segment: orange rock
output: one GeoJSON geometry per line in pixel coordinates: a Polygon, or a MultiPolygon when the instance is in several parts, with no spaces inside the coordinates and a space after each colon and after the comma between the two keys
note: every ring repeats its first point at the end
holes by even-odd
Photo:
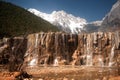
{"type": "Polygon", "coordinates": [[[116,76],[118,77],[112,77],[108,80],[120,80],[120,76],[116,76]]]}
{"type": "Polygon", "coordinates": [[[0,80],[15,80],[15,78],[13,77],[0,77],[0,80]]]}

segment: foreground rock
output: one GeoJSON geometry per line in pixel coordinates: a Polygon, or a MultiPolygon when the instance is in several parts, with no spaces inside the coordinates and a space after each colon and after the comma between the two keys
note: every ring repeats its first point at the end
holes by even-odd
{"type": "Polygon", "coordinates": [[[16,76],[17,76],[21,73],[19,72],[0,72],[0,80],[16,80],[16,76]]]}

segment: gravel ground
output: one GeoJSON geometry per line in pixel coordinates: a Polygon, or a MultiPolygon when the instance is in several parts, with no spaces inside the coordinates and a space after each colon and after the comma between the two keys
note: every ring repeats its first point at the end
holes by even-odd
{"type": "MultiPolygon", "coordinates": [[[[120,75],[118,75],[116,70],[115,68],[111,68],[103,67],[105,68],[91,67],[87,67],[81,66],[83,67],[75,66],[53,66],[55,67],[51,66],[47,67],[39,66],[40,67],[36,66],[29,66],[31,67],[26,67],[26,69],[24,70],[26,70],[28,74],[32,75],[32,78],[27,79],[27,78],[22,79],[25,80],[120,80],[120,75]]],[[[21,73],[19,72],[0,72],[0,80],[18,80],[20,79],[16,79],[15,76],[17,76],[21,73]]]]}

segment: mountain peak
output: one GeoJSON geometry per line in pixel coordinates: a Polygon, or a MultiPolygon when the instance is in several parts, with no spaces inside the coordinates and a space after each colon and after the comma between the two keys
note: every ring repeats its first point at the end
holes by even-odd
{"type": "Polygon", "coordinates": [[[60,14],[68,14],[63,10],[59,10],[61,11],[53,11],[53,13],[60,14]]]}
{"type": "Polygon", "coordinates": [[[64,10],[56,11],[54,11],[50,14],[44,13],[39,11],[35,9],[30,8],[30,9],[27,10],[34,14],[40,17],[53,24],[54,25],[58,26],[58,28],[59,28],[66,32],[73,33],[77,33],[81,32],[81,31],[86,24],[87,24],[87,21],[85,19],[78,17],[76,17],[71,14],[66,13],[64,10]]]}

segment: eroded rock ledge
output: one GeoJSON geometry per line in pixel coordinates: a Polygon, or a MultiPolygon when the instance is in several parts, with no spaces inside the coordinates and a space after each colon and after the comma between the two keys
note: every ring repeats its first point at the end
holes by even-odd
{"type": "Polygon", "coordinates": [[[68,34],[60,32],[55,33],[53,32],[46,33],[40,32],[42,33],[31,34],[26,37],[19,37],[9,38],[5,38],[0,41],[0,64],[4,66],[4,69],[8,69],[10,71],[15,71],[20,70],[27,65],[38,65],[43,64],[50,65],[54,63],[54,59],[57,59],[59,63],[59,65],[69,65],[67,64],[74,65],[87,65],[85,64],[96,66],[101,66],[101,64],[103,64],[105,66],[111,65],[112,66],[119,66],[120,68],[120,32],[106,32],[108,33],[99,32],[87,34],[68,34]],[[86,59],[87,55],[90,55],[92,59],[90,59],[89,63],[86,59]],[[103,63],[99,63],[99,58],[103,60],[102,61],[103,63]],[[111,54],[112,50],[114,53],[114,55],[111,54]],[[111,64],[108,63],[111,61],[111,64]],[[113,50],[111,49],[114,48],[113,50]],[[112,60],[111,58],[112,56],[112,60]]]}

